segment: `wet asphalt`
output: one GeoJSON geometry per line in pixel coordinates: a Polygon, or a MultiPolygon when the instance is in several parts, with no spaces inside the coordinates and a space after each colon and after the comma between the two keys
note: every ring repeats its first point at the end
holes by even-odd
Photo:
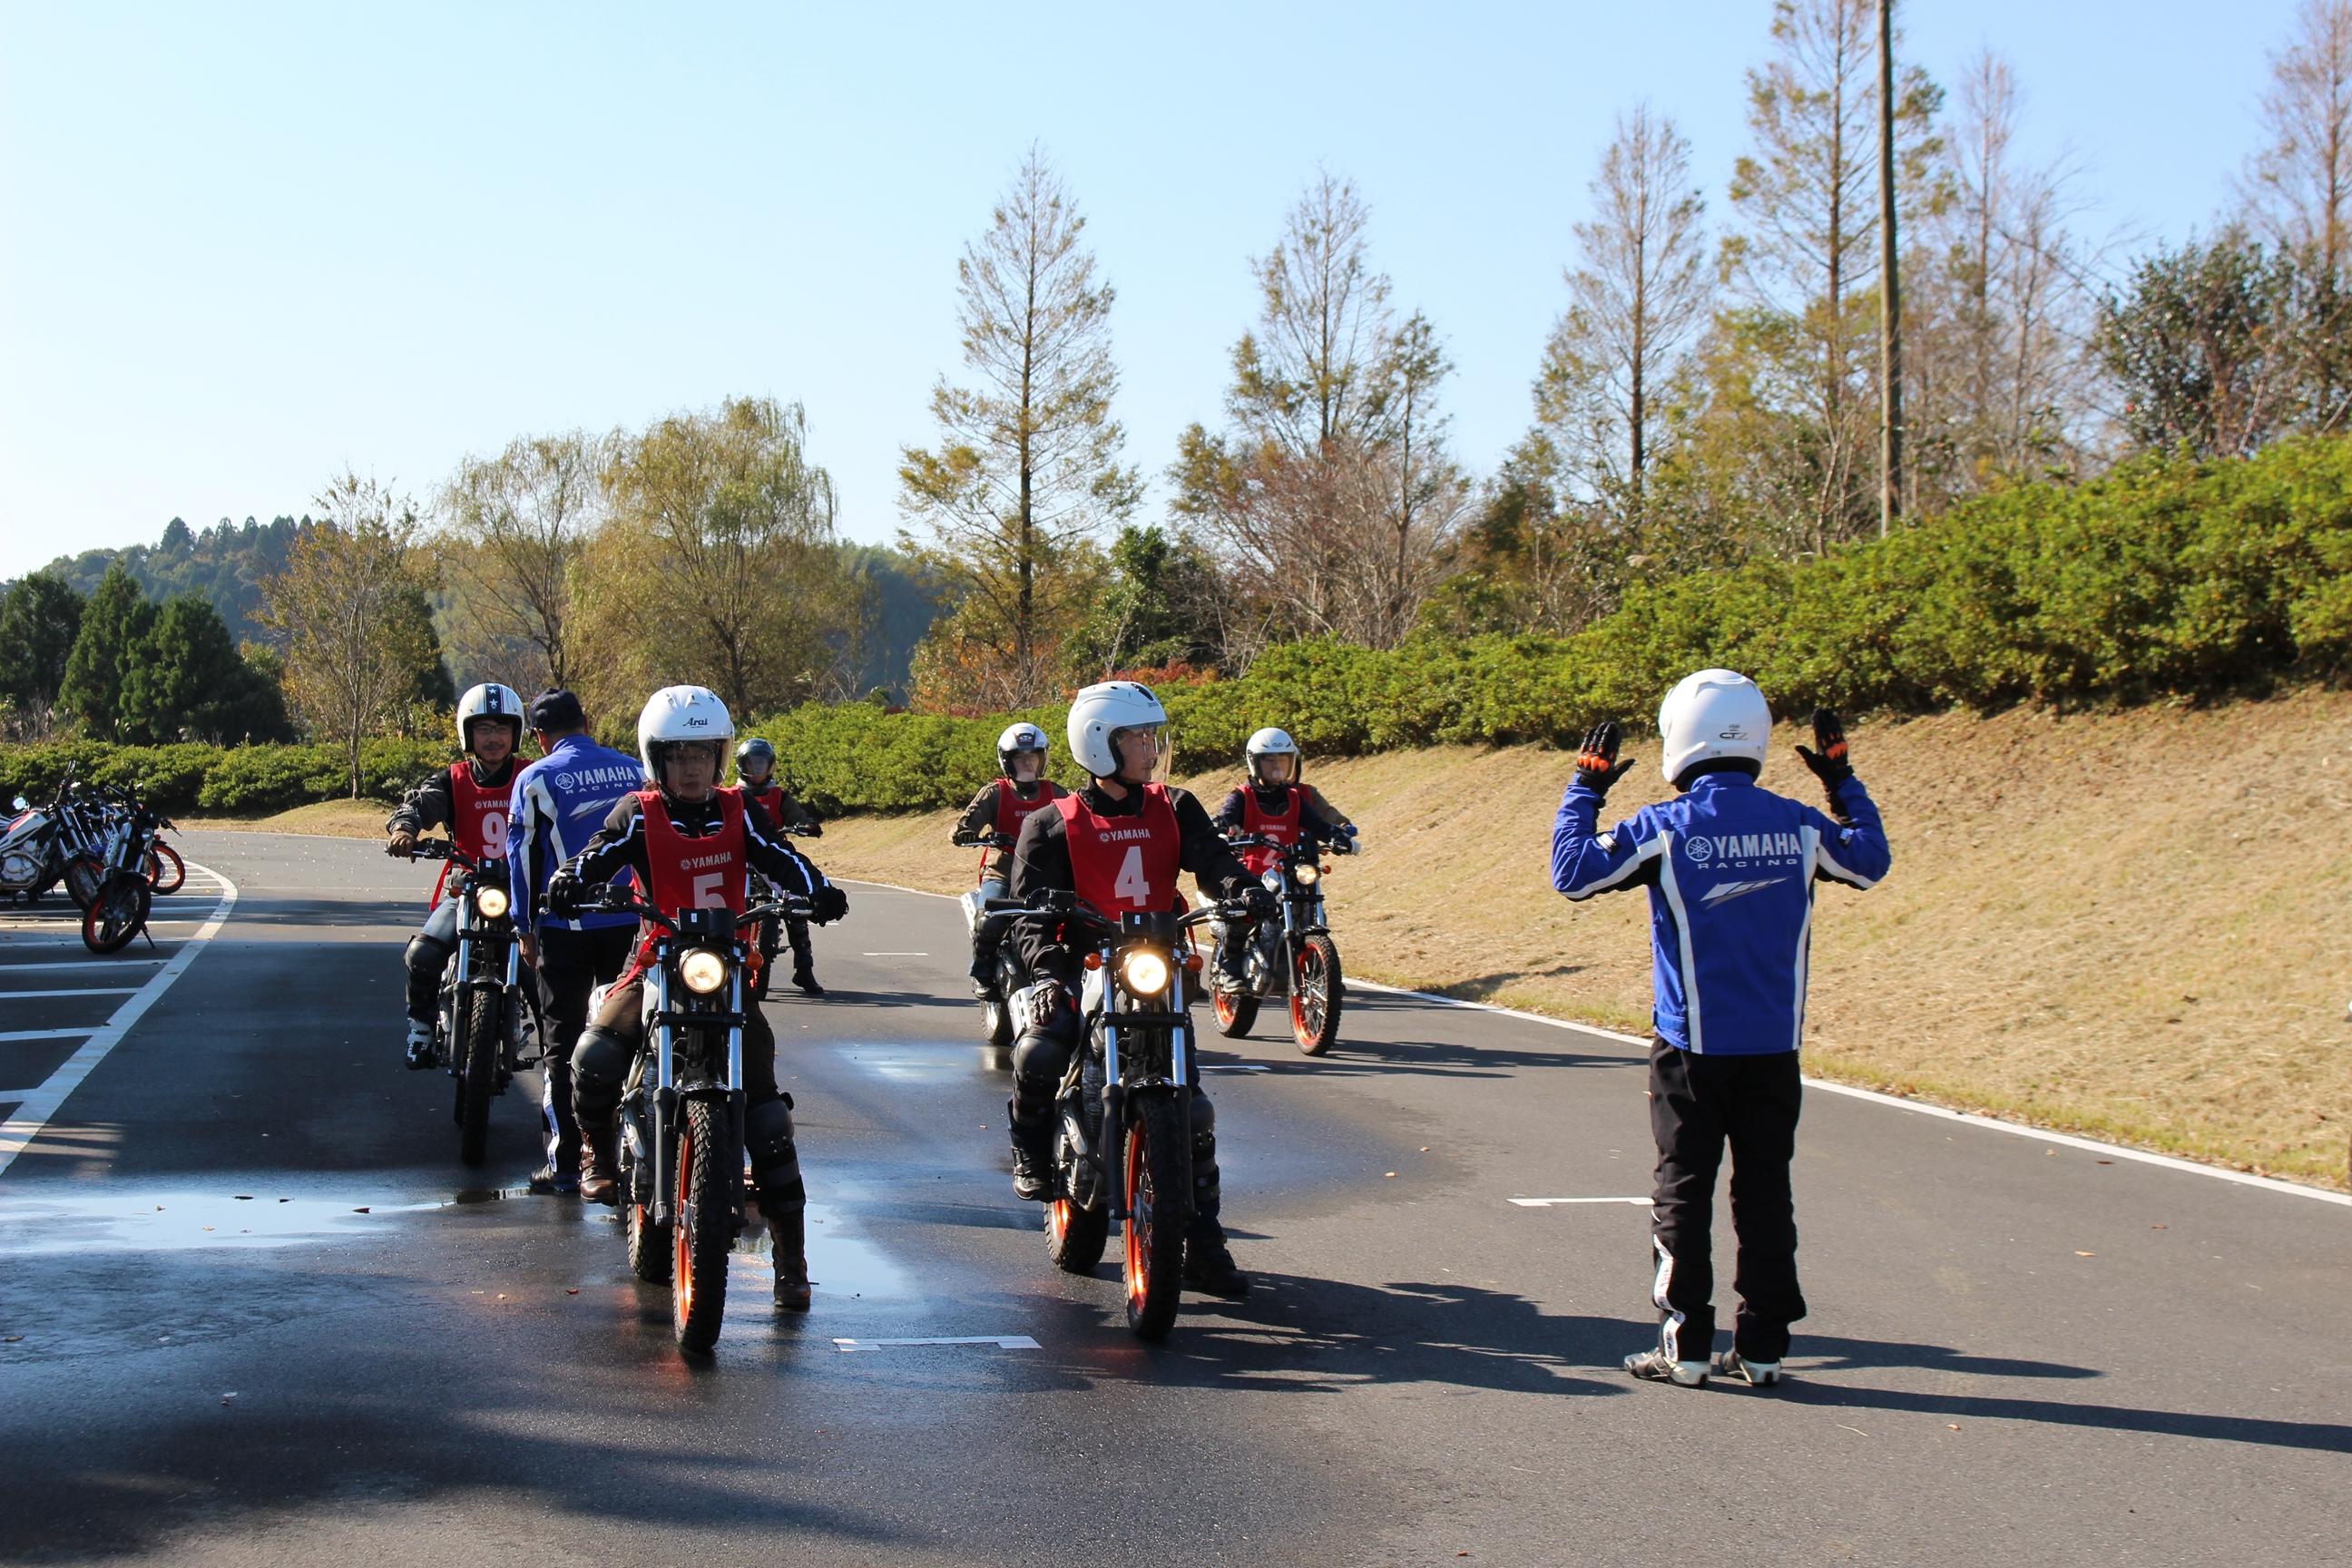
{"type": "Polygon", "coordinates": [[[608,1211],[519,1191],[538,1157],[535,1075],[497,1106],[489,1165],[459,1167],[446,1079],[399,1068],[400,944],[422,916],[429,875],[349,840],[190,834],[191,884],[153,949],[89,963],[58,903],[0,911],[0,1115],[79,1050],[100,1026],[214,908],[213,868],[239,889],[227,922],[0,1175],[0,1562],[454,1563],[797,1561],[828,1563],[1679,1563],[1735,1555],[1778,1562],[2315,1564],[2345,1559],[2352,1534],[2352,1354],[2344,1348],[2352,1209],[1813,1093],[1796,1171],[1808,1321],[1779,1392],[1634,1384],[1616,1364],[1652,1335],[1643,1208],[1623,1201],[1522,1207],[1512,1197],[1641,1198],[1651,1164],[1638,1050],[1602,1037],[1372,992],[1354,993],[1337,1052],[1308,1061],[1271,1031],[1210,1049],[1234,1250],[1259,1287],[1246,1303],[1192,1299],[1170,1342],[1148,1348],[1126,1335],[1111,1264],[1083,1280],[1048,1265],[1034,1209],[1011,1198],[1002,1126],[1007,1076],[978,1048],[951,902],[861,886],[849,921],[817,933],[827,1000],[771,1003],[812,1194],[813,1312],[774,1316],[753,1238],[715,1358],[689,1364],[670,1342],[666,1292],[631,1281],[608,1211]],[[1013,1342],[842,1347],[926,1336],[1013,1342]]]}

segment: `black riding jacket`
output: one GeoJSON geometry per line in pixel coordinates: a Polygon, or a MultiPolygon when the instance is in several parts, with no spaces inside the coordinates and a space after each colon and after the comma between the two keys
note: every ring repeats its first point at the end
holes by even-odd
{"type": "MultiPolygon", "coordinates": [[[[589,887],[609,882],[625,868],[633,871],[641,888],[651,887],[641,805],[634,794],[623,795],[615,804],[604,825],[563,868],[589,887]]],[[[773,836],[764,812],[748,805],[744,815],[746,858],[752,868],[785,892],[809,896],[831,885],[818,868],[786,841],[773,836]]],[[[669,799],[666,804],[672,822],[687,837],[701,837],[717,832],[721,825],[719,798],[715,795],[695,805],[669,799]]]]}
{"type": "MultiPolygon", "coordinates": [[[[448,824],[454,819],[450,773],[446,766],[434,772],[410,789],[384,824],[388,835],[404,831],[418,835],[428,829],[448,824]]],[[[488,789],[511,786],[517,770],[525,764],[518,752],[513,752],[497,768],[486,771],[478,760],[468,760],[477,786],[488,789]]]]}
{"type": "MultiPolygon", "coordinates": [[[[1350,826],[1349,819],[1329,804],[1313,785],[1297,785],[1303,798],[1301,816],[1302,835],[1320,843],[1342,836],[1341,830],[1350,826]]],[[[1221,804],[1213,820],[1225,833],[1238,833],[1244,829],[1245,794],[1255,794],[1260,811],[1276,812],[1281,808],[1281,795],[1289,785],[1264,787],[1252,785],[1234,788],[1221,804]]]]}

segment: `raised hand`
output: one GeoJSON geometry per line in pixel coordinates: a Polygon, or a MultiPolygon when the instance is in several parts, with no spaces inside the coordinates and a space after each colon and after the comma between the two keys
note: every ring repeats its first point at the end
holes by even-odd
{"type": "Polygon", "coordinates": [[[1621,727],[1615,721],[1607,721],[1592,726],[1584,736],[1576,761],[1576,780],[1604,798],[1610,788],[1634,764],[1632,757],[1620,761],[1618,755],[1622,736],[1621,727]]]}
{"type": "Polygon", "coordinates": [[[1837,787],[1854,774],[1849,758],[1847,739],[1840,718],[1831,710],[1818,708],[1811,717],[1817,750],[1800,745],[1795,748],[1802,761],[1816,774],[1834,805],[1837,787]]]}

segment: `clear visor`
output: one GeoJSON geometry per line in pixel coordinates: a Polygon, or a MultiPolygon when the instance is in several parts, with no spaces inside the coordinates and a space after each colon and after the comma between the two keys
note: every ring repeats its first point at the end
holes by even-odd
{"type": "Polygon", "coordinates": [[[1172,775],[1172,740],[1169,725],[1162,724],[1114,731],[1111,739],[1115,754],[1120,763],[1119,776],[1129,783],[1168,783],[1172,775]],[[1150,742],[1148,770],[1143,766],[1145,738],[1150,742]]]}
{"type": "Polygon", "coordinates": [[[1259,780],[1266,784],[1286,784],[1296,781],[1297,774],[1297,757],[1291,753],[1271,753],[1256,758],[1259,780]]]}

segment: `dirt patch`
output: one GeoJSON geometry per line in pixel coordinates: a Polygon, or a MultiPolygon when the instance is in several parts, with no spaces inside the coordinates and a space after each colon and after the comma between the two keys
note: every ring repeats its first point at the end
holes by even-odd
{"type": "Polygon", "coordinates": [[[183,829],[268,831],[318,836],[382,839],[384,836],[383,824],[394,803],[364,799],[314,803],[266,816],[184,816],[174,819],[183,829]]]}
{"type": "MultiPolygon", "coordinates": [[[[1895,864],[1869,894],[1824,886],[1814,942],[1807,1049],[1810,1070],[1844,1081],[2232,1166],[2345,1188],[2352,1114],[2352,1045],[2342,912],[2352,897],[2352,856],[2338,827],[2352,817],[2352,694],[2306,692],[2204,711],[2158,707],[2122,714],[1953,716],[1857,726],[1854,760],[1886,817],[1895,864]]],[[[1637,894],[1570,905],[1549,889],[1549,838],[1569,761],[1553,751],[1446,748],[1310,765],[1310,776],[1364,827],[1370,854],[1338,865],[1329,885],[1334,925],[1352,973],[1639,1032],[1649,1018],[1647,902],[1637,894]]],[[[946,844],[951,814],[838,822],[811,848],[829,872],[950,892],[970,886],[976,856],[946,844]]],[[[1650,742],[1603,822],[1665,794],[1650,742]]],[[[1763,782],[1785,794],[1819,800],[1782,730],[1763,782]]],[[[1195,785],[1213,805],[1231,781],[1220,774],[1195,785]]]]}

